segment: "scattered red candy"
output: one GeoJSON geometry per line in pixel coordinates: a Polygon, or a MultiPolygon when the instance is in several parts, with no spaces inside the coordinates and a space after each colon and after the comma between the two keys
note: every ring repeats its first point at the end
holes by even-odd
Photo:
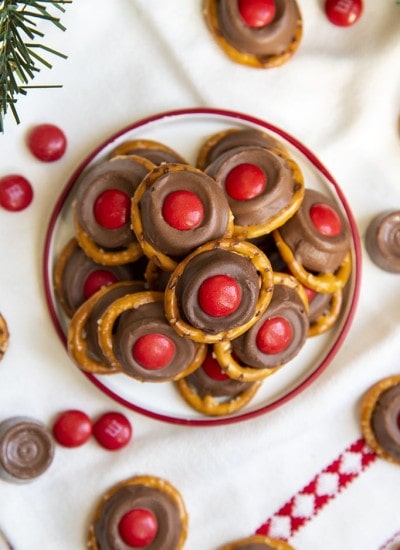
{"type": "Polygon", "coordinates": [[[123,414],[116,412],[108,412],[98,418],[93,425],[93,434],[98,443],[103,447],[109,450],[117,450],[127,445],[131,438],[132,434],[132,428],[130,422],[123,414]]]}
{"type": "Polygon", "coordinates": [[[15,174],[11,174],[0,179],[0,206],[9,211],[19,211],[27,208],[32,201],[33,197],[33,190],[29,181],[21,175],[15,174]]]}
{"type": "Polygon", "coordinates": [[[260,195],[266,187],[266,178],[265,174],[261,168],[253,164],[248,163],[244,163],[238,165],[229,172],[225,180],[225,188],[228,195],[232,198],[239,201],[249,200],[260,195]]]}
{"type": "Polygon", "coordinates": [[[330,206],[324,203],[316,203],[311,206],[310,211],[309,211],[311,220],[316,229],[324,236],[333,237],[339,235],[342,229],[341,221],[336,211],[330,206]]]}
{"type": "Polygon", "coordinates": [[[273,317],[266,320],[259,329],[256,338],[256,345],[261,352],[267,354],[275,354],[284,351],[289,345],[292,339],[292,326],[284,317],[273,317]]]}
{"type": "Polygon", "coordinates": [[[41,124],[32,129],[28,136],[28,146],[33,155],[40,160],[46,162],[52,162],[61,158],[65,152],[67,144],[67,140],[63,131],[58,127],[52,124],[41,124]]]}
{"type": "Polygon", "coordinates": [[[140,365],[149,370],[155,370],[165,367],[173,358],[175,354],[175,345],[173,340],[163,334],[155,333],[149,333],[138,338],[134,344],[132,350],[132,356],[140,365]]]}
{"type": "Polygon", "coordinates": [[[105,269],[99,269],[90,273],[86,280],[84,284],[83,291],[84,298],[87,300],[100,289],[105,286],[108,286],[117,282],[118,280],[117,276],[113,273],[105,269]]]}
{"type": "Polygon", "coordinates": [[[66,447],[78,447],[85,443],[90,437],[92,433],[92,423],[87,414],[79,410],[72,409],[63,412],[57,417],[53,426],[53,435],[58,443],[66,447]]]}
{"type": "Polygon", "coordinates": [[[95,218],[98,224],[107,229],[117,229],[129,222],[130,218],[131,199],[126,193],[118,189],[108,189],[100,194],[95,200],[93,208],[95,218]]]}
{"type": "Polygon", "coordinates": [[[203,369],[209,377],[215,380],[226,380],[230,378],[225,374],[222,369],[217,360],[213,357],[211,353],[209,352],[203,362],[202,367],[203,369]]]}
{"type": "Polygon", "coordinates": [[[226,316],[235,312],[240,305],[241,297],[241,287],[235,279],[226,275],[215,275],[204,280],[199,288],[198,295],[198,301],[201,308],[204,312],[211,316],[216,317],[226,316]]]}
{"type": "Polygon", "coordinates": [[[158,530],[158,524],[156,516],[151,510],[144,508],[135,508],[126,513],[121,519],[118,527],[119,533],[125,544],[131,547],[138,548],[142,548],[153,542],[158,530]]]}
{"type": "Polygon", "coordinates": [[[363,10],[363,4],[362,0],[326,0],[325,5],[325,13],[330,22],[338,26],[352,26],[360,17],[363,10]]]}
{"type": "Polygon", "coordinates": [[[200,225],[204,216],[204,210],[203,205],[200,199],[195,193],[185,190],[179,190],[170,193],[165,199],[162,208],[162,214],[166,222],[172,227],[178,230],[184,231],[194,229],[200,225]]]}
{"type": "Polygon", "coordinates": [[[238,0],[238,6],[241,16],[247,25],[253,28],[259,28],[270,24],[274,19],[276,12],[276,5],[275,0],[238,0]]]}

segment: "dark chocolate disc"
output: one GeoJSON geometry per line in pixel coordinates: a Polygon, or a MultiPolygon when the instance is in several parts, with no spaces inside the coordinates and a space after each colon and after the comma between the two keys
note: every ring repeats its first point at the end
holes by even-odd
{"type": "Polygon", "coordinates": [[[256,368],[272,368],[286,363],[297,355],[305,343],[309,327],[308,315],[301,299],[295,290],[283,284],[275,284],[272,299],[264,315],[245,333],[232,341],[232,351],[244,365],[256,368]],[[265,353],[259,349],[257,342],[257,338],[259,331],[265,322],[270,319],[277,317],[285,319],[291,327],[291,339],[287,346],[283,350],[276,353],[265,353]]]}
{"type": "Polygon", "coordinates": [[[248,258],[226,250],[211,250],[200,253],[189,261],[176,287],[176,292],[182,315],[191,325],[210,334],[222,332],[243,324],[253,318],[259,294],[259,278],[255,267],[248,258]],[[211,316],[200,308],[198,300],[199,288],[206,279],[221,274],[227,275],[237,281],[242,293],[242,298],[238,308],[231,314],[221,317],[211,316]]]}
{"type": "Polygon", "coordinates": [[[383,211],[371,221],[367,229],[365,240],[366,249],[371,259],[377,266],[386,271],[394,273],[400,273],[400,210],[383,211]]]}

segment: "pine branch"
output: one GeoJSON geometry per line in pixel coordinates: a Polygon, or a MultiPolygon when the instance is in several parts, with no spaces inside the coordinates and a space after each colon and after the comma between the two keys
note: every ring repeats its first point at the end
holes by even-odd
{"type": "Polygon", "coordinates": [[[59,18],[50,11],[54,8],[61,12],[65,12],[63,5],[72,3],[72,0],[0,0],[0,132],[4,133],[4,118],[9,109],[18,125],[20,121],[16,107],[17,98],[21,95],[26,95],[28,89],[39,88],[62,87],[58,85],[42,85],[34,86],[30,84],[42,67],[52,68],[51,63],[45,58],[46,53],[63,58],[67,58],[64,54],[38,41],[45,37],[38,27],[40,23],[47,21],[53,24],[62,31],[66,30],[59,18]]]}

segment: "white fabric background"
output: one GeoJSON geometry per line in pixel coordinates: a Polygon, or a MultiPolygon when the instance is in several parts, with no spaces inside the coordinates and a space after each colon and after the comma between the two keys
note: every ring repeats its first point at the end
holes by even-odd
{"type": "MultiPolygon", "coordinates": [[[[110,409],[123,411],[133,423],[134,437],[130,446],[116,453],[108,453],[92,441],[75,451],[58,447],[53,467],[36,482],[22,486],[0,482],[0,525],[18,550],[77,550],[84,548],[89,519],[98,498],[111,484],[139,472],[166,477],[180,489],[190,515],[189,534],[186,547],[190,550],[212,550],[232,539],[252,534],[261,524],[359,436],[358,405],[362,393],[381,377],[400,372],[400,278],[377,269],[364,253],[361,292],[357,313],[345,344],[328,369],[306,392],[276,411],[250,421],[224,427],[196,428],[168,425],[128,411],[102,394],[72,365],[55,334],[46,309],[41,280],[41,256],[48,215],[68,177],[80,161],[106,137],[135,120],[170,109],[204,106],[236,110],[261,118],[287,131],[311,149],[332,173],[343,190],[354,213],[362,239],[370,219],[385,208],[400,208],[400,148],[399,137],[400,75],[400,6],[393,0],[366,0],[362,19],[352,28],[336,28],[325,18],[322,1],[299,0],[304,20],[304,36],[299,50],[288,64],[273,70],[257,70],[232,63],[215,44],[202,18],[200,0],[159,0],[79,0],[70,5],[62,19],[68,30],[64,33],[47,26],[44,42],[69,55],[67,61],[54,59],[54,69],[41,72],[36,82],[64,84],[61,90],[32,90],[17,102],[21,123],[18,127],[8,114],[5,134],[0,136],[0,175],[18,172],[32,180],[35,196],[32,205],[21,213],[0,212],[0,311],[7,320],[11,334],[9,350],[0,365],[0,419],[22,413],[36,417],[49,425],[60,410],[80,407],[93,417],[110,409]],[[66,156],[49,166],[32,158],[25,145],[26,134],[35,123],[52,122],[64,129],[69,141],[66,156]]],[[[290,541],[299,550],[376,550],[400,528],[398,508],[399,468],[378,460],[290,541]]]]}

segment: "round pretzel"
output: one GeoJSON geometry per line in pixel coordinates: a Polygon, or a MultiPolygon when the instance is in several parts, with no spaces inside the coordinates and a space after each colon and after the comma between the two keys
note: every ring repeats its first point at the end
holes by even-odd
{"type": "Polygon", "coordinates": [[[54,289],[59,302],[62,308],[66,315],[70,318],[73,316],[74,312],[69,306],[66,302],[63,295],[62,286],[63,279],[65,268],[69,259],[71,255],[79,246],[77,239],[73,237],[66,244],[61,251],[56,260],[53,273],[53,279],[54,289]]]}
{"type": "Polygon", "coordinates": [[[328,309],[317,319],[312,323],[310,325],[308,336],[311,337],[322,334],[330,330],[335,323],[338,318],[341,311],[343,300],[343,291],[340,289],[333,293],[328,309]]]}
{"type": "Polygon", "coordinates": [[[231,542],[220,547],[219,550],[240,550],[241,546],[252,545],[260,545],[264,544],[268,548],[272,548],[275,550],[295,550],[288,543],[282,540],[268,537],[263,535],[254,535],[249,537],[231,542]]]}
{"type": "Polygon", "coordinates": [[[80,246],[89,257],[99,264],[104,265],[121,265],[133,262],[139,259],[143,254],[142,248],[138,242],[134,241],[124,248],[120,250],[107,250],[97,245],[93,239],[89,235],[82,227],[79,223],[76,212],[74,217],[75,235],[80,246]]]}
{"type": "MultiPolygon", "coordinates": [[[[126,311],[132,309],[136,309],[145,304],[156,302],[163,302],[164,298],[164,293],[155,291],[145,291],[127,295],[114,301],[106,310],[99,320],[99,343],[102,350],[107,359],[113,367],[119,370],[123,370],[121,363],[115,355],[113,348],[113,328],[119,316],[126,311]]],[[[198,345],[196,353],[192,362],[186,369],[171,379],[175,381],[195,371],[203,362],[208,348],[204,345],[198,345]]]]}
{"type": "Polygon", "coordinates": [[[97,360],[90,356],[85,336],[86,324],[91,314],[94,307],[100,298],[106,294],[112,288],[123,286],[129,286],[131,282],[124,281],[103,287],[89,298],[80,306],[72,317],[68,330],[67,337],[67,345],[69,353],[78,366],[84,371],[99,374],[113,374],[121,370],[114,365],[112,366],[101,361],[97,360]]]}
{"type": "Polygon", "coordinates": [[[385,450],[379,443],[376,438],[371,425],[371,421],[374,410],[380,395],[385,391],[395,385],[400,384],[400,375],[394,375],[385,378],[379,381],[370,388],[367,391],[362,398],[360,410],[360,415],[361,429],[366,442],[377,455],[386,460],[396,464],[400,464],[400,461],[395,459],[392,455],[388,454],[385,450]]]}
{"type": "Polygon", "coordinates": [[[165,290],[164,306],[167,319],[173,328],[181,335],[189,338],[197,342],[202,342],[212,344],[218,342],[232,339],[242,334],[251,327],[264,312],[268,306],[272,298],[273,284],[273,274],[270,262],[263,252],[254,245],[248,242],[229,239],[223,239],[224,240],[211,241],[198,248],[184,259],[176,268],[172,274],[165,290]],[[226,250],[247,257],[251,261],[261,277],[261,283],[258,300],[253,318],[241,325],[215,334],[209,334],[202,330],[191,325],[182,319],[179,309],[178,299],[176,293],[176,286],[186,267],[190,260],[196,256],[204,252],[217,249],[226,250]]]}
{"type": "MultiPolygon", "coordinates": [[[[275,367],[263,368],[261,369],[241,364],[233,357],[232,350],[232,343],[229,341],[223,341],[215,344],[213,350],[217,360],[220,365],[222,370],[232,379],[248,382],[263,380],[280,369],[284,365],[279,365],[275,367]]],[[[274,272],[273,277],[274,285],[282,284],[291,288],[296,291],[302,302],[307,313],[310,306],[303,286],[292,276],[284,273],[274,272]]]]}
{"type": "Polygon", "coordinates": [[[176,383],[178,391],[185,401],[194,409],[204,414],[211,416],[222,416],[229,415],[242,408],[251,400],[258,390],[262,382],[255,382],[248,387],[248,388],[236,396],[229,399],[225,398],[221,398],[219,399],[210,395],[202,397],[193,389],[187,379],[183,378],[176,383]]]}
{"type": "Polygon", "coordinates": [[[135,150],[141,149],[156,150],[164,152],[169,153],[175,156],[178,162],[186,163],[185,159],[179,154],[174,150],[168,146],[160,142],[152,140],[144,139],[138,139],[134,140],[129,140],[122,143],[114,148],[109,155],[109,158],[113,158],[117,156],[128,156],[133,155],[137,156],[135,150]]]}
{"type": "Polygon", "coordinates": [[[9,341],[9,333],[7,324],[5,319],[0,313],[0,361],[1,361],[7,349],[9,341]]]}
{"type": "Polygon", "coordinates": [[[326,273],[314,274],[306,270],[301,263],[297,261],[292,251],[282,238],[278,229],[273,231],[273,236],[277,247],[282,257],[292,274],[304,285],[318,292],[325,293],[334,293],[344,287],[348,280],[352,269],[352,260],[350,250],[346,255],[341,265],[335,273],[326,273]]]}
{"type": "Polygon", "coordinates": [[[241,239],[253,239],[270,233],[282,225],[294,215],[301,206],[305,192],[305,185],[303,175],[297,163],[285,152],[271,147],[270,151],[284,159],[292,174],[293,178],[293,193],[291,202],[282,208],[279,212],[262,223],[246,226],[234,224],[234,236],[241,239]]]}
{"type": "MultiPolygon", "coordinates": [[[[178,261],[158,250],[150,243],[145,239],[139,203],[144,194],[166,171],[175,172],[186,170],[198,173],[199,169],[188,165],[171,163],[166,166],[165,164],[155,168],[147,175],[135,191],[132,202],[131,218],[132,228],[141,247],[145,255],[157,266],[166,271],[171,272],[177,267],[178,261]]],[[[232,236],[233,232],[233,215],[230,210],[228,225],[225,233],[224,238],[228,238],[232,236]]]]}
{"type": "Polygon", "coordinates": [[[302,38],[303,30],[302,17],[298,19],[296,31],[292,41],[285,51],[280,54],[272,55],[258,55],[241,52],[232,46],[223,36],[221,32],[218,19],[217,8],[218,0],[204,0],[203,10],[204,16],[214,38],[223,51],[234,61],[241,64],[248,65],[252,67],[266,69],[280,66],[289,60],[298,48],[302,38]]]}
{"type": "Polygon", "coordinates": [[[94,524],[100,519],[102,512],[104,506],[107,502],[116,492],[125,487],[132,485],[143,485],[166,493],[167,495],[177,508],[182,525],[182,531],[179,543],[175,550],[182,550],[187,537],[188,527],[188,516],[184,502],[180,493],[174,486],[164,479],[149,475],[136,476],[118,483],[103,494],[95,510],[89,529],[87,546],[89,550],[101,550],[96,539],[94,524]]]}

